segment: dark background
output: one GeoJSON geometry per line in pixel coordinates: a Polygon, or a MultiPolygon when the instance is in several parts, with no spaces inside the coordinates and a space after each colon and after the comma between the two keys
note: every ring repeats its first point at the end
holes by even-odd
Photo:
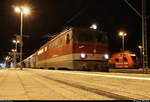
{"type": "MultiPolygon", "coordinates": [[[[46,42],[51,39],[45,36],[49,35],[53,35],[57,34],[65,28],[70,26],[85,27],[90,27],[94,23],[98,24],[98,29],[107,32],[109,39],[109,50],[110,54],[116,52],[120,51],[122,47],[122,39],[118,35],[118,33],[121,29],[128,33],[125,39],[125,50],[130,50],[136,52],[139,56],[139,51],[138,46],[142,41],[142,32],[141,28],[142,21],[140,17],[122,0],[1,0],[0,5],[0,60],[2,61],[8,54],[15,46],[12,42],[13,39],[15,39],[15,34],[19,34],[20,30],[20,14],[14,13],[14,7],[21,4],[21,3],[25,4],[29,6],[31,10],[31,14],[24,16],[23,33],[31,36],[28,38],[23,38],[24,43],[23,46],[23,58],[27,57],[39,49],[42,45],[46,43],[46,42]]],[[[141,13],[141,0],[129,0],[132,5],[141,13]]],[[[149,45],[150,41],[150,28],[150,23],[149,17],[147,20],[148,35],[147,40],[148,38],[148,50],[150,47],[149,45]]],[[[150,16],[150,0],[147,0],[147,10],[146,14],[150,16]]]]}

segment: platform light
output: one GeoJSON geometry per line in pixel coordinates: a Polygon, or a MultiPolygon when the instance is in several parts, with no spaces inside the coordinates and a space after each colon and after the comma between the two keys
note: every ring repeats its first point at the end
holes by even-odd
{"type": "Polygon", "coordinates": [[[140,44],[138,47],[139,49],[143,48],[140,44]]]}
{"type": "Polygon", "coordinates": [[[22,7],[16,7],[15,10],[16,12],[20,13],[20,12],[25,14],[29,14],[30,12],[29,8],[21,6],[22,7]]]}
{"type": "Polygon", "coordinates": [[[28,8],[23,8],[23,12],[26,14],[29,14],[30,12],[28,8]]]}
{"type": "Polygon", "coordinates": [[[16,49],[12,49],[12,52],[16,52],[16,49]]]}
{"type": "Polygon", "coordinates": [[[0,63],[0,67],[4,68],[5,66],[5,64],[4,63],[0,63]]]}
{"type": "Polygon", "coordinates": [[[19,13],[21,11],[19,7],[17,7],[16,6],[15,11],[19,13]]]}
{"type": "Polygon", "coordinates": [[[10,58],[10,56],[6,56],[5,59],[5,61],[8,61],[10,58]]]}
{"type": "Polygon", "coordinates": [[[11,42],[16,43],[20,43],[20,41],[18,40],[14,40],[11,42]]]}
{"type": "Polygon", "coordinates": [[[125,33],[121,31],[120,33],[119,31],[119,36],[127,36],[127,33],[125,33]]]}

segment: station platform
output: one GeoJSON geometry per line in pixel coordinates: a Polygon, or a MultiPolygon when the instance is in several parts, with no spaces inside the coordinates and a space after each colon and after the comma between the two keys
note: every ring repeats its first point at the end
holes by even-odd
{"type": "Polygon", "coordinates": [[[77,71],[66,71],[39,69],[35,69],[23,68],[23,70],[20,70],[20,68],[8,68],[4,69],[0,69],[0,100],[150,100],[150,92],[149,94],[150,86],[149,88],[150,82],[150,74],[143,74],[121,73],[99,72],[77,71]]]}

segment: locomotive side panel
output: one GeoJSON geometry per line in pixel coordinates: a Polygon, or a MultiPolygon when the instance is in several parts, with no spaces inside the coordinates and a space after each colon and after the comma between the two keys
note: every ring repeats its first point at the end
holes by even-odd
{"type": "Polygon", "coordinates": [[[47,68],[52,67],[56,69],[61,68],[65,68],[67,67],[72,68],[72,32],[71,30],[67,32],[66,32],[60,36],[55,39],[56,40],[51,41],[46,45],[42,47],[39,51],[39,54],[40,52],[41,50],[42,54],[40,54],[37,57],[37,66],[40,67],[42,66],[47,68]],[[44,47],[45,49],[47,46],[47,51],[44,51],[44,47]],[[68,38],[68,42],[67,40],[68,38]]]}
{"type": "Polygon", "coordinates": [[[23,67],[30,68],[35,68],[36,66],[36,53],[33,54],[25,59],[24,61],[23,59],[23,67]]]}

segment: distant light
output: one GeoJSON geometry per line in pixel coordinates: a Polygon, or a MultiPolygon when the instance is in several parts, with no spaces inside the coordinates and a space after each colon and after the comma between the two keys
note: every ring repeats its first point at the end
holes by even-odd
{"type": "Polygon", "coordinates": [[[141,49],[143,47],[140,45],[137,47],[141,49]]]}
{"type": "Polygon", "coordinates": [[[11,58],[8,56],[6,56],[5,59],[7,61],[11,58]]]}
{"type": "Polygon", "coordinates": [[[20,43],[19,39],[18,41],[17,39],[17,43],[20,43]]]}
{"type": "Polygon", "coordinates": [[[18,39],[17,41],[15,40],[11,41],[14,43],[20,43],[20,41],[18,39]]]}
{"type": "Polygon", "coordinates": [[[16,49],[12,49],[12,52],[16,52],[16,49]]]}
{"type": "Polygon", "coordinates": [[[5,64],[4,63],[0,63],[0,67],[4,68],[5,66],[5,64]]]}
{"type": "Polygon", "coordinates": [[[96,29],[97,29],[97,25],[95,24],[94,24],[89,28],[96,29]]]}
{"type": "Polygon", "coordinates": [[[126,36],[128,34],[126,33],[121,31],[120,33],[119,31],[119,36],[126,36]]]}
{"type": "Polygon", "coordinates": [[[17,41],[15,40],[11,41],[14,43],[17,43],[17,41]]]}
{"type": "Polygon", "coordinates": [[[124,33],[124,36],[128,35],[126,34],[128,33],[124,33]]]}
{"type": "Polygon", "coordinates": [[[119,35],[122,36],[123,34],[123,32],[119,32],[119,35]]]}

